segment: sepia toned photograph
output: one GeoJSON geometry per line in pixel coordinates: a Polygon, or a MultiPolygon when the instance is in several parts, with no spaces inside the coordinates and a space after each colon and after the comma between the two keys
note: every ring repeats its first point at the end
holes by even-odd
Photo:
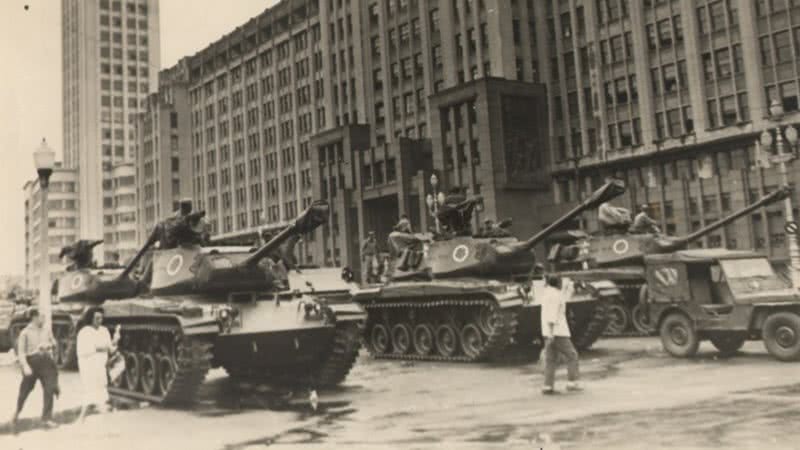
{"type": "Polygon", "coordinates": [[[274,448],[455,449],[799,449],[800,389],[800,165],[800,0],[0,0],[0,348],[0,448],[11,450],[87,449],[246,450],[274,448]]]}

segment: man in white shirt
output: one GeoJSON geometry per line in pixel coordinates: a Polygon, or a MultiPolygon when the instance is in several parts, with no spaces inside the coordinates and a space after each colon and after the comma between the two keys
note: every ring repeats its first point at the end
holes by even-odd
{"type": "Polygon", "coordinates": [[[567,391],[577,391],[581,390],[577,382],[579,376],[578,355],[570,339],[570,332],[566,316],[566,302],[574,294],[574,283],[568,278],[560,278],[549,274],[546,278],[546,284],[541,301],[541,327],[543,336],[545,340],[544,353],[544,369],[545,381],[541,392],[546,395],[555,393],[554,385],[558,354],[564,356],[567,362],[568,380],[567,391]]]}

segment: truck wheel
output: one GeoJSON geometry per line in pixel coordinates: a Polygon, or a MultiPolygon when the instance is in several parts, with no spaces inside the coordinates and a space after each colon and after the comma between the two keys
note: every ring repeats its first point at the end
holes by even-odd
{"type": "Polygon", "coordinates": [[[798,314],[789,312],[778,312],[768,316],[764,323],[762,331],[762,335],[766,349],[772,355],[779,360],[784,361],[794,361],[800,359],[800,317],[798,314]]]}
{"type": "Polygon", "coordinates": [[[663,347],[669,354],[679,357],[690,357],[695,355],[699,346],[699,340],[698,335],[692,323],[684,314],[676,313],[671,313],[662,323],[660,329],[660,334],[663,347]]]}
{"type": "Polygon", "coordinates": [[[709,338],[711,342],[718,350],[722,356],[730,356],[736,353],[744,344],[746,340],[746,336],[734,335],[724,335],[720,336],[714,336],[709,338]]]}

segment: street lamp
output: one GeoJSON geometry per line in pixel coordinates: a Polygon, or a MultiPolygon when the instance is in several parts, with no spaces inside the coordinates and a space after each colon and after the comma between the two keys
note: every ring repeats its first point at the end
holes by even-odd
{"type": "Polygon", "coordinates": [[[34,152],[34,162],[37,172],[40,185],[40,191],[42,219],[40,224],[41,228],[41,241],[42,253],[39,289],[39,310],[45,319],[45,323],[47,327],[51,327],[51,307],[49,271],[49,244],[48,229],[49,225],[48,202],[49,180],[52,174],[55,162],[55,154],[43,138],[41,144],[34,152]]]}
{"type": "MultiPolygon", "coordinates": [[[[780,101],[772,100],[769,110],[769,119],[775,123],[776,151],[770,155],[770,162],[778,165],[782,185],[789,185],[787,164],[794,159],[794,147],[798,140],[798,131],[791,125],[787,125],[782,131],[779,124],[784,114],[784,110],[780,101]],[[787,153],[785,141],[789,142],[789,148],[787,153]]],[[[797,235],[788,231],[786,226],[790,263],[790,271],[793,287],[796,289],[800,288],[800,247],[798,246],[797,235]]],[[[794,217],[792,203],[790,194],[784,201],[786,219],[787,223],[794,222],[794,217]]],[[[766,129],[760,136],[760,143],[766,148],[771,148],[773,141],[772,134],[766,129]]]]}

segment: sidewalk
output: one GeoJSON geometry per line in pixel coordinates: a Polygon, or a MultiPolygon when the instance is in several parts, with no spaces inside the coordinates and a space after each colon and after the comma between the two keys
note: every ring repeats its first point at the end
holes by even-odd
{"type": "MultiPolygon", "coordinates": [[[[0,396],[3,400],[3,404],[0,408],[0,434],[11,432],[10,422],[16,407],[19,386],[22,376],[21,371],[17,365],[15,354],[11,351],[6,353],[0,353],[0,396]]],[[[54,417],[57,422],[62,423],[74,420],[77,416],[82,402],[82,389],[79,376],[77,371],[61,371],[59,374],[60,396],[54,400],[54,417]]],[[[43,405],[43,398],[41,386],[39,383],[29,395],[20,417],[17,430],[22,431],[38,427],[43,405]]]]}

